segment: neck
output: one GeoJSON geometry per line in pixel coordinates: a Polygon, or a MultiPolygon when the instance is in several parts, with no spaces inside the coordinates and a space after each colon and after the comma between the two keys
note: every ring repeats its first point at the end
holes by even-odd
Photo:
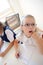
{"type": "Polygon", "coordinates": [[[32,37],[24,34],[27,38],[31,38],[32,37]]]}

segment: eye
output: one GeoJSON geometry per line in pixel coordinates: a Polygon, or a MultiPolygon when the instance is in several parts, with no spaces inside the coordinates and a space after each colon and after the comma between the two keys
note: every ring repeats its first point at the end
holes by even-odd
{"type": "Polygon", "coordinates": [[[26,24],[27,26],[29,25],[27,24],[26,24]]]}
{"type": "Polygon", "coordinates": [[[32,25],[33,26],[35,26],[34,22],[32,25]]]}
{"type": "Polygon", "coordinates": [[[31,24],[26,24],[26,26],[29,26],[31,24]]]}

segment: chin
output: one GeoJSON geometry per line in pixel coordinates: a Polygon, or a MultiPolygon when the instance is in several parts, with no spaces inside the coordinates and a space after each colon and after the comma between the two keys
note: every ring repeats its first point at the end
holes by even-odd
{"type": "Polygon", "coordinates": [[[29,39],[31,36],[28,36],[29,39]]]}
{"type": "Polygon", "coordinates": [[[28,37],[31,37],[32,35],[33,34],[28,34],[28,37]]]}
{"type": "Polygon", "coordinates": [[[30,36],[32,35],[27,35],[28,38],[32,37],[30,36]]]}

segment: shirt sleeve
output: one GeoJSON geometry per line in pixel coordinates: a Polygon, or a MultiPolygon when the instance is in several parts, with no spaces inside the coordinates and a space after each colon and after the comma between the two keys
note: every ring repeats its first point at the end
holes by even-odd
{"type": "Polygon", "coordinates": [[[5,32],[6,35],[9,41],[12,42],[14,39],[14,34],[11,30],[7,29],[5,32]]]}

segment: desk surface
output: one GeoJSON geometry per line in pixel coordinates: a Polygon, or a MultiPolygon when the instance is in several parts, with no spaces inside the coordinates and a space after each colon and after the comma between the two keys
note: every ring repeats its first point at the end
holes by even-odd
{"type": "Polygon", "coordinates": [[[7,65],[25,65],[20,59],[16,59],[15,54],[14,48],[13,46],[9,52],[8,52],[4,58],[3,57],[4,63],[2,64],[7,63],[7,65]]]}

